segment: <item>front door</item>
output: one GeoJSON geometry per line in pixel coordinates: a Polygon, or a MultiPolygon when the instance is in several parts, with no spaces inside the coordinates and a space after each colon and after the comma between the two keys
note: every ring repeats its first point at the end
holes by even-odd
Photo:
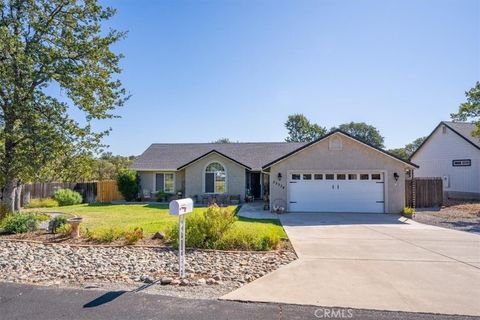
{"type": "Polygon", "coordinates": [[[261,173],[257,172],[252,172],[251,175],[251,192],[253,196],[257,199],[261,198],[261,184],[260,186],[261,180],[261,173]]]}

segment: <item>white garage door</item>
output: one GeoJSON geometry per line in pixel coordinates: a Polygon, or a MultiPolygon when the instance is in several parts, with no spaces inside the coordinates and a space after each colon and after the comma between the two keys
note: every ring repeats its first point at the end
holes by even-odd
{"type": "Polygon", "coordinates": [[[376,212],[380,213],[384,212],[384,178],[383,173],[375,172],[344,172],[340,173],[330,172],[324,172],[320,173],[316,172],[297,172],[288,174],[288,193],[289,211],[294,212],[376,212]]]}

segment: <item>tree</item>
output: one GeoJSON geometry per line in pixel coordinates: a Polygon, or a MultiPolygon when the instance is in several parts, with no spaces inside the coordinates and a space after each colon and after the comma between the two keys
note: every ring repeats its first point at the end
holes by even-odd
{"type": "Polygon", "coordinates": [[[312,123],[302,114],[294,114],[288,116],[288,120],[286,121],[285,126],[288,132],[288,135],[285,141],[290,142],[309,142],[319,138],[325,135],[327,131],[326,128],[320,126],[316,124],[312,123]]]}
{"type": "Polygon", "coordinates": [[[122,194],[126,201],[134,201],[138,196],[140,189],[140,180],[139,176],[136,171],[127,169],[125,169],[118,173],[117,180],[118,191],[122,194]]]}
{"type": "Polygon", "coordinates": [[[416,139],[411,143],[405,145],[405,147],[387,150],[391,153],[397,156],[402,159],[407,160],[408,160],[427,138],[428,137],[421,137],[416,139]]]}
{"type": "MultiPolygon", "coordinates": [[[[374,127],[363,122],[351,122],[349,123],[341,124],[338,128],[339,129],[345,132],[362,141],[379,148],[384,148],[384,137],[380,134],[379,130],[374,127]]],[[[330,130],[333,131],[337,129],[335,126],[330,130]]]]}
{"type": "Polygon", "coordinates": [[[215,141],[213,143],[221,144],[225,144],[232,143],[229,138],[220,138],[215,141]]]}
{"type": "Polygon", "coordinates": [[[404,160],[408,160],[409,157],[406,152],[405,148],[397,148],[393,149],[389,149],[388,152],[404,160]]]}
{"type": "Polygon", "coordinates": [[[472,134],[474,136],[480,137],[480,82],[477,80],[475,87],[471,88],[469,91],[465,92],[466,98],[467,96],[467,101],[461,104],[457,113],[452,113],[451,116],[453,120],[462,121],[473,120],[476,124],[476,128],[472,134]]]}
{"type": "Polygon", "coordinates": [[[16,187],[31,178],[38,167],[56,170],[59,157],[69,165],[75,159],[86,158],[101,145],[101,139],[108,131],[98,132],[92,131],[92,120],[113,118],[111,111],[122,105],[128,97],[116,75],[120,72],[119,61],[122,56],[112,52],[110,47],[124,37],[124,33],[114,30],[102,30],[102,22],[112,17],[116,10],[98,4],[96,0],[75,1],[59,0],[14,0],[8,1],[0,0],[0,170],[2,177],[2,198],[12,210],[16,187]],[[85,114],[85,120],[80,123],[71,118],[69,110],[75,107],[85,114]],[[61,95],[53,94],[61,90],[61,95]]]}

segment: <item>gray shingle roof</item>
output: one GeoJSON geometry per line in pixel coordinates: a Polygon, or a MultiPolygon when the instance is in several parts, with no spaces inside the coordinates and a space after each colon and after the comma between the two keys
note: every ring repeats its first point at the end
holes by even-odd
{"type": "Polygon", "coordinates": [[[452,122],[444,121],[445,124],[462,136],[473,144],[480,148],[480,138],[478,137],[474,137],[472,136],[472,132],[476,129],[476,125],[474,123],[458,122],[452,122]]]}
{"type": "Polygon", "coordinates": [[[272,142],[274,143],[230,143],[226,144],[206,143],[189,143],[167,144],[153,144],[132,164],[131,168],[137,170],[174,170],[204,155],[213,150],[215,150],[251,168],[256,171],[261,170],[262,166],[291,152],[305,144],[306,143],[300,143],[272,142]]]}

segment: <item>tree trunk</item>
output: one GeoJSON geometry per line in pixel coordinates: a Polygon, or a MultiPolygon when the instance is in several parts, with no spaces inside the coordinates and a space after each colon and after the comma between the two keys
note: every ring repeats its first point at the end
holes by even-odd
{"type": "Polygon", "coordinates": [[[22,196],[23,184],[19,183],[18,183],[16,188],[15,191],[15,197],[14,210],[16,211],[20,211],[21,207],[22,200],[22,196]]]}
{"type": "Polygon", "coordinates": [[[15,207],[14,204],[15,200],[15,196],[16,182],[12,179],[8,179],[7,177],[7,180],[5,184],[3,195],[3,201],[7,206],[8,211],[13,212],[15,207]]]}

